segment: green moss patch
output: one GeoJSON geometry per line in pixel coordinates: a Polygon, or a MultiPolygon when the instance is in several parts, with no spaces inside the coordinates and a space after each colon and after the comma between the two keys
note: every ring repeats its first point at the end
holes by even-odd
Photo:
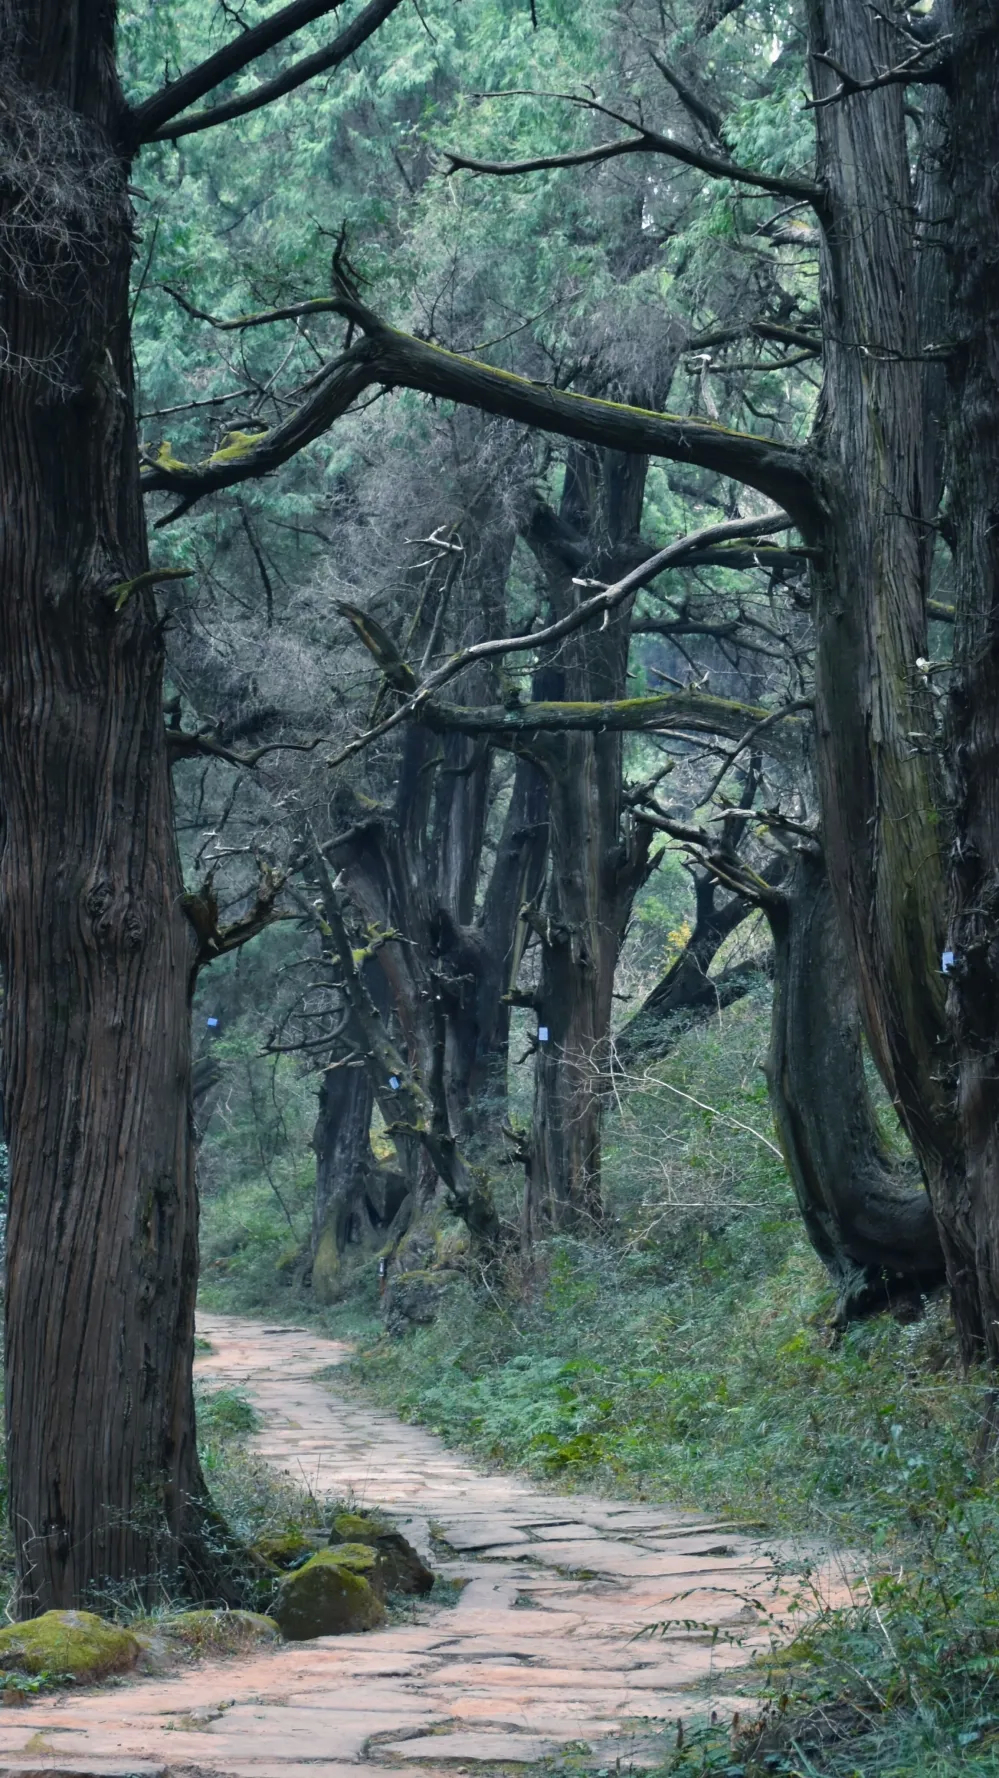
{"type": "Polygon", "coordinates": [[[341,1556],[347,1550],[367,1545],[376,1557],[374,1569],[368,1577],[372,1585],[383,1597],[390,1593],[425,1595],[434,1586],[434,1574],[425,1565],[416,1551],[402,1535],[370,1517],[345,1513],[334,1518],[330,1541],[336,1555],[341,1556]]]}
{"type": "Polygon", "coordinates": [[[386,1529],[385,1525],[371,1517],[348,1513],[341,1513],[334,1518],[330,1542],[339,1544],[354,1543],[362,1544],[375,1542],[386,1529]]]}
{"type": "Polygon", "coordinates": [[[139,1658],[140,1644],[131,1631],[108,1623],[92,1613],[80,1611],[49,1611],[38,1618],[0,1630],[0,1673],[16,1673],[89,1683],[133,1668],[139,1658]]]}
{"type": "Polygon", "coordinates": [[[315,1545],[298,1529],[291,1529],[281,1533],[266,1535],[258,1539],[251,1547],[251,1555],[263,1564],[284,1570],[291,1568],[303,1558],[315,1552],[315,1545]]]}

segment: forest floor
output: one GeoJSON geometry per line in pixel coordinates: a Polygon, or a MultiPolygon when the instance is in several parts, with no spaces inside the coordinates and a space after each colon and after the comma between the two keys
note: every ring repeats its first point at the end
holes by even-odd
{"type": "Polygon", "coordinates": [[[609,1772],[658,1767],[698,1721],[753,1715],[755,1683],[747,1662],[791,1634],[815,1597],[816,1572],[827,1597],[845,1591],[835,1561],[816,1568],[816,1551],[792,1550],[710,1517],[580,1493],[564,1496],[480,1467],[335,1382],[350,1347],[303,1330],[202,1314],[198,1328],[210,1346],[197,1360],[203,1386],[241,1392],[259,1417],[249,1449],[311,1495],[383,1510],[433,1564],[448,1603],[411,1605],[383,1630],[287,1645],[157,1678],[135,1678],[104,1689],[37,1699],[0,1715],[0,1772],[175,1778],[222,1773],[238,1778],[345,1778],[366,1768],[383,1773],[486,1773],[518,1766],[609,1772]],[[806,1596],[799,1578],[803,1554],[812,1573],[806,1596]]]}

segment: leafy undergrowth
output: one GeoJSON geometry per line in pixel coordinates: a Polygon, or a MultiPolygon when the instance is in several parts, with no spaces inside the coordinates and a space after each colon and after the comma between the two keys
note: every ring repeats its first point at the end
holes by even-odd
{"type": "Polygon", "coordinates": [[[467,1286],[453,1293],[441,1321],[400,1341],[381,1340],[361,1355],[355,1370],[380,1399],[487,1459],[527,1470],[563,1489],[587,1487],[717,1511],[776,1533],[818,1537],[850,1549],[854,1603],[844,1610],[819,1607],[793,1646],[762,1664],[763,1725],[736,1736],[709,1728],[670,1755],[666,1769],[679,1773],[880,1775],[999,1771],[999,1489],[974,1458],[982,1386],[959,1376],[944,1304],[931,1304],[924,1319],[907,1327],[886,1319],[853,1328],[835,1345],[826,1329],[831,1300],[820,1272],[795,1239],[779,1259],[744,1228],[699,1239],[656,1274],[654,1253],[562,1241],[550,1248],[534,1293],[516,1302],[467,1286]]]}

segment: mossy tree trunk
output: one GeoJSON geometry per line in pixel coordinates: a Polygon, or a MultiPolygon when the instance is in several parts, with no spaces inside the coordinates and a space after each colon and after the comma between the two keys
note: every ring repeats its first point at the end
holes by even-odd
{"type": "Polygon", "coordinates": [[[138,590],[120,608],[115,589],[148,568],[135,436],[128,304],[132,233],[111,8],[86,0],[70,12],[56,0],[14,1],[4,10],[0,102],[13,126],[0,189],[0,240],[5,236],[0,309],[4,354],[0,447],[3,523],[0,527],[0,762],[4,1100],[10,1154],[6,1328],[8,1501],[16,1551],[19,1613],[80,1606],[111,1580],[152,1598],[160,1584],[197,1586],[213,1565],[203,1540],[205,1495],[196,1452],[191,1376],[198,1240],[190,1093],[190,999],[197,946],[184,913],[162,710],[163,635],[151,592],[138,590]]]}
{"type": "MultiPolygon", "coordinates": [[[[982,1336],[981,1315],[968,1279],[969,1256],[954,1214],[962,1193],[962,1142],[953,1104],[953,1045],[947,1028],[940,958],[944,943],[947,897],[942,821],[947,803],[933,740],[935,721],[930,685],[916,663],[927,654],[926,608],[940,484],[940,443],[929,394],[939,369],[925,353],[927,295],[941,234],[939,180],[913,181],[906,130],[906,96],[902,86],[889,84],[821,104],[816,113],[820,178],[824,191],[820,285],[824,343],[823,389],[813,449],[825,511],[813,538],[821,550],[812,573],[817,636],[815,705],[825,855],[871,1046],[924,1171],[944,1243],[962,1346],[969,1357],[982,1336]]],[[[895,60],[899,37],[881,13],[843,0],[808,0],[815,93],[829,101],[839,86],[838,64],[856,81],[873,80],[895,60]]],[[[923,155],[937,152],[933,132],[926,133],[923,155]]]]}

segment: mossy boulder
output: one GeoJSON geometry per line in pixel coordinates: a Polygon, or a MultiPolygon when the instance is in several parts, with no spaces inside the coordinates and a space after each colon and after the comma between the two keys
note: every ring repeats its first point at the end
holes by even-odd
{"type": "Polygon", "coordinates": [[[301,1530],[294,1529],[278,1534],[266,1535],[258,1539],[251,1547],[250,1554],[258,1562],[266,1566],[286,1570],[296,1565],[315,1551],[315,1545],[301,1530]]]}
{"type": "Polygon", "coordinates": [[[437,1318],[447,1286],[460,1275],[452,1269],[432,1268],[399,1272],[391,1278],[383,1300],[383,1308],[387,1330],[393,1336],[400,1337],[413,1327],[431,1325],[437,1318]]]}
{"type": "Polygon", "coordinates": [[[374,1545],[387,1528],[385,1524],[369,1516],[347,1512],[338,1514],[334,1519],[330,1536],[330,1545],[354,1543],[374,1545]]]}
{"type": "Polygon", "coordinates": [[[369,1577],[375,1590],[383,1595],[391,1592],[409,1595],[424,1595],[433,1588],[434,1576],[413,1547],[401,1534],[365,1516],[345,1513],[335,1517],[331,1534],[331,1546],[340,1550],[366,1544],[375,1552],[377,1560],[373,1574],[369,1577]]]}
{"type": "Polygon", "coordinates": [[[34,1675],[46,1674],[70,1677],[85,1684],[135,1667],[141,1651],[139,1640],[128,1630],[106,1622],[93,1613],[82,1611],[50,1611],[32,1620],[10,1626],[0,1631],[0,1671],[14,1671],[34,1675]]]}
{"type": "Polygon", "coordinates": [[[347,1633],[378,1628],[385,1620],[385,1607],[367,1577],[376,1567],[375,1553],[367,1546],[348,1545],[322,1550],[303,1565],[283,1576],[271,1611],[284,1636],[290,1640],[302,1640],[323,1635],[347,1633]]]}
{"type": "Polygon", "coordinates": [[[281,1639],[280,1628],[273,1618],[245,1610],[205,1610],[185,1612],[161,1621],[160,1629],[173,1641],[179,1642],[193,1653],[200,1655],[227,1655],[241,1653],[260,1643],[274,1643],[281,1639]]]}
{"type": "Polygon", "coordinates": [[[369,1543],[358,1541],[346,1541],[324,1552],[336,1561],[369,1578],[377,1566],[377,1553],[369,1543]]]}

